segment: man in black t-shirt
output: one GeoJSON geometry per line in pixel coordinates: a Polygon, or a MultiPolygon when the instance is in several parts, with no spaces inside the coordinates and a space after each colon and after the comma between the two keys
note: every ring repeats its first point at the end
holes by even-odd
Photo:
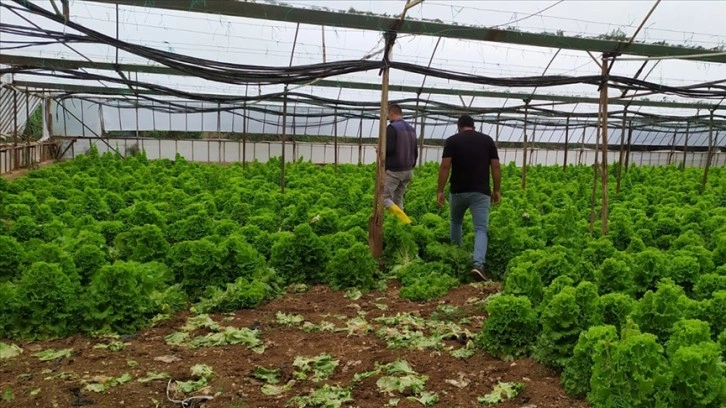
{"type": "Polygon", "coordinates": [[[458,133],[448,138],[445,142],[438,180],[437,201],[440,206],[445,205],[444,189],[451,171],[450,188],[450,208],[451,224],[450,229],[451,241],[461,247],[463,219],[467,208],[471,211],[474,225],[475,237],[472,274],[479,280],[487,280],[484,269],[488,240],[488,223],[490,203],[498,204],[501,197],[500,186],[501,172],[497,147],[490,136],[476,131],[473,118],[464,114],[457,121],[458,133]],[[490,189],[490,168],[493,183],[490,189]]]}

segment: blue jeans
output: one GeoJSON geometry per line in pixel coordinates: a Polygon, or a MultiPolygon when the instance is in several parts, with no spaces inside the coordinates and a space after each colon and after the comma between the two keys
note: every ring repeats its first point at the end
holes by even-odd
{"type": "Polygon", "coordinates": [[[473,192],[468,192],[464,193],[450,194],[450,207],[451,223],[450,228],[451,242],[459,246],[462,246],[462,231],[464,215],[467,209],[471,210],[475,235],[473,261],[474,267],[482,267],[485,262],[488,243],[488,228],[490,201],[490,196],[481,193],[473,192]]]}

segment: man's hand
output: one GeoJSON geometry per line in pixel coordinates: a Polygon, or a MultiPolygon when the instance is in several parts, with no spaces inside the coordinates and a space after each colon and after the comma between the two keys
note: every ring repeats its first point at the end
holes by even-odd
{"type": "Polygon", "coordinates": [[[441,207],[443,207],[445,203],[445,197],[443,192],[437,192],[437,204],[441,207]]]}
{"type": "Polygon", "coordinates": [[[492,203],[496,205],[497,203],[498,205],[501,200],[501,193],[498,191],[494,191],[492,194],[491,199],[492,203]]]}

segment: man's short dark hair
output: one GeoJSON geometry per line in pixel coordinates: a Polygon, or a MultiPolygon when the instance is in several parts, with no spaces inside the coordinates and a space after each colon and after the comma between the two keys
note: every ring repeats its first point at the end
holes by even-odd
{"type": "Polygon", "coordinates": [[[473,128],[475,127],[475,123],[474,119],[470,116],[468,115],[463,115],[461,116],[460,116],[457,122],[457,126],[460,128],[464,128],[468,127],[473,128]]]}
{"type": "Polygon", "coordinates": [[[397,104],[390,104],[388,108],[389,112],[394,113],[392,114],[402,115],[402,111],[401,107],[397,104]]]}

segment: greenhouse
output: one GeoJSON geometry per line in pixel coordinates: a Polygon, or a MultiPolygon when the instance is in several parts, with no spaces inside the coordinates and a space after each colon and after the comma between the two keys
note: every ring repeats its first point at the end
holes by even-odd
{"type": "Polygon", "coordinates": [[[716,2],[634,2],[628,3],[553,1],[503,2],[420,0],[377,1],[151,0],[4,0],[0,1],[0,323],[0,406],[202,406],[381,407],[385,406],[612,407],[722,407],[726,402],[726,39],[722,21],[726,5],[716,2]],[[437,206],[437,183],[448,138],[458,133],[457,120],[464,114],[495,143],[501,165],[501,200],[489,209],[484,283],[470,274],[477,233],[470,212],[464,217],[462,246],[452,245],[451,196],[437,206]],[[404,199],[407,224],[385,211],[387,120],[392,103],[402,108],[403,120],[415,129],[415,166],[404,199]]]}

